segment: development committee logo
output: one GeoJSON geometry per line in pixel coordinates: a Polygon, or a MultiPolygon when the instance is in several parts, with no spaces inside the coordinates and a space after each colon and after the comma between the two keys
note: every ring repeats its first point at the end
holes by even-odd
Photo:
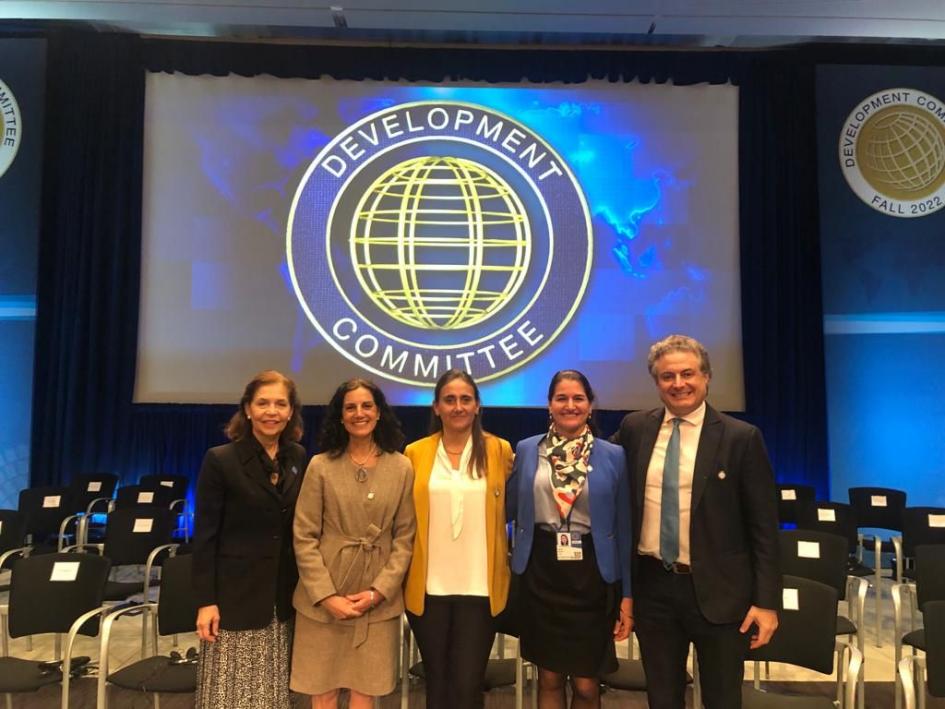
{"type": "Polygon", "coordinates": [[[850,113],[844,125],[839,144],[839,157],[844,176],[852,189],[862,200],[880,212],[899,217],[921,217],[945,207],[945,104],[935,97],[915,89],[897,88],[878,92],[868,97],[850,113]]]}
{"type": "Polygon", "coordinates": [[[19,108],[12,92],[4,82],[0,79],[0,177],[2,177],[13,162],[20,144],[22,131],[19,108]]]}
{"type": "Polygon", "coordinates": [[[373,114],[346,128],[317,155],[302,179],[293,202],[287,230],[287,257],[294,290],[307,316],[328,343],[349,360],[384,378],[430,387],[447,368],[462,368],[481,380],[495,379],[531,361],[564,330],[582,301],[592,262],[592,231],[586,200],[571,170],[542,137],[514,119],[479,105],[444,100],[398,104],[373,114]]]}

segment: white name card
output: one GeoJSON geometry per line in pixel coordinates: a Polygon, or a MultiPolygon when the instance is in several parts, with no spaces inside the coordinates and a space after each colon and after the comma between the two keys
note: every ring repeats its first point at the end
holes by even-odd
{"type": "Polygon", "coordinates": [[[819,559],[820,557],[820,546],[819,542],[798,541],[798,547],[797,551],[798,557],[802,558],[819,559]]]}
{"type": "Polygon", "coordinates": [[[100,492],[102,488],[102,482],[98,481],[93,481],[88,483],[87,488],[87,492],[100,492]]]}
{"type": "Polygon", "coordinates": [[[160,485],[166,487],[173,488],[175,482],[167,480],[162,480],[161,482],[160,480],[160,485]]]}
{"type": "Polygon", "coordinates": [[[75,582],[79,570],[80,562],[75,562],[55,562],[53,566],[50,578],[50,582],[75,582]]]}
{"type": "Polygon", "coordinates": [[[887,507],[887,497],[884,495],[874,495],[870,497],[871,502],[871,506],[876,507],[887,507]]]}
{"type": "Polygon", "coordinates": [[[139,492],[137,496],[137,502],[141,504],[148,504],[153,503],[154,497],[154,492],[139,492]]]}
{"type": "Polygon", "coordinates": [[[61,500],[61,496],[57,495],[52,496],[44,496],[43,501],[43,508],[59,508],[61,500]]]}
{"type": "Polygon", "coordinates": [[[794,501],[797,499],[796,494],[796,490],[790,489],[781,489],[781,500],[786,501],[794,501]]]}
{"type": "Polygon", "coordinates": [[[783,610],[791,610],[795,611],[799,610],[799,593],[797,588],[784,588],[782,600],[783,610]]]}
{"type": "Polygon", "coordinates": [[[823,522],[836,522],[836,512],[834,509],[826,508],[817,508],[817,515],[818,521],[823,522]]]}
{"type": "Polygon", "coordinates": [[[136,518],[133,529],[133,533],[150,533],[153,526],[153,519],[147,518],[136,518]]]}
{"type": "Polygon", "coordinates": [[[928,514],[928,523],[929,527],[936,528],[945,528],[945,515],[941,514],[928,514]]]}

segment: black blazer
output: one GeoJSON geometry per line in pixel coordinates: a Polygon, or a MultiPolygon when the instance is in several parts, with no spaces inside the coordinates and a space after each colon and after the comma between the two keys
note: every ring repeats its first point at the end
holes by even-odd
{"type": "MultiPolygon", "coordinates": [[[[773,473],[760,431],[754,426],[721,413],[707,405],[694,468],[689,536],[692,576],[700,612],[712,623],[730,623],[742,621],[750,605],[768,609],[780,609],[782,581],[779,568],[777,496],[773,473]]],[[[664,415],[664,408],[627,414],[612,439],[624,447],[631,478],[634,572],[642,525],[645,483],[652,453],[664,415]]],[[[631,579],[639,579],[639,574],[631,573],[631,579]]]]}
{"type": "Polygon", "coordinates": [[[279,620],[287,620],[293,613],[291,599],[298,577],[293,548],[292,527],[296,500],[305,468],[305,450],[300,444],[290,443],[281,449],[286,477],[283,494],[272,486],[259,455],[259,449],[254,439],[245,439],[207,450],[198,478],[196,493],[195,531],[193,541],[193,582],[198,607],[216,604],[220,611],[220,628],[228,630],[264,629],[272,620],[274,607],[279,620]]]}

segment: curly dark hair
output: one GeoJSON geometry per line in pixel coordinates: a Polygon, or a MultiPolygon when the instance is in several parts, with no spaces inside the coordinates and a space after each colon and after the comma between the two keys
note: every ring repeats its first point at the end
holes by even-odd
{"type": "Polygon", "coordinates": [[[349,441],[349,435],[342,422],[343,405],[346,394],[359,388],[367,389],[371,394],[379,413],[379,418],[373,433],[374,442],[379,449],[385,452],[399,451],[403,447],[404,437],[399,420],[394,413],[381,389],[375,383],[361,378],[352,378],[342,383],[336,390],[326,408],[319,437],[319,449],[334,458],[344,453],[349,441]]]}
{"type": "Polygon", "coordinates": [[[263,370],[254,376],[246,386],[240,400],[239,407],[224,428],[224,432],[228,439],[232,441],[240,440],[252,435],[252,426],[247,417],[246,408],[254,398],[257,392],[262,386],[281,383],[285,386],[292,412],[289,420],[285,428],[280,435],[280,444],[290,441],[299,441],[303,434],[302,407],[295,384],[292,379],[275,370],[263,370]]]}

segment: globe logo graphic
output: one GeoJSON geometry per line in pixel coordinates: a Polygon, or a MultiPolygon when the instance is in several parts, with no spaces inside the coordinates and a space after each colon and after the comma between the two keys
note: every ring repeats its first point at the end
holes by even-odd
{"type": "Polygon", "coordinates": [[[458,330],[486,321],[510,302],[523,284],[531,253],[531,233],[528,216],[522,201],[504,178],[484,165],[468,159],[440,155],[410,158],[384,171],[363,193],[352,218],[349,238],[350,256],[359,284],[369,299],[390,318],[412,327],[436,330],[458,330]]]}
{"type": "Polygon", "coordinates": [[[894,197],[917,199],[935,192],[945,179],[945,140],[939,126],[922,113],[908,106],[895,106],[878,113],[865,125],[857,145],[857,150],[861,172],[868,183],[877,191],[894,197]]]}

